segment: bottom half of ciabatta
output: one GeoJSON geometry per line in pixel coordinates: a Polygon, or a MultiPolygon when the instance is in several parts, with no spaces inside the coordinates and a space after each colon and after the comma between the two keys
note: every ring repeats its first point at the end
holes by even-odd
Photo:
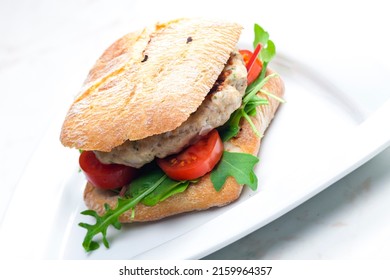
{"type": "MultiPolygon", "coordinates": [[[[161,202],[154,206],[146,206],[140,203],[136,206],[134,213],[136,216],[132,217],[132,209],[121,215],[119,220],[122,222],[142,222],[158,220],[163,218],[181,213],[204,210],[213,207],[220,207],[228,204],[238,199],[241,193],[243,186],[237,183],[234,178],[228,177],[224,185],[220,191],[215,190],[210,179],[210,174],[206,174],[196,183],[190,184],[186,191],[174,195],[161,202]]],[[[239,152],[257,155],[260,146],[261,138],[257,136],[247,121],[243,118],[241,121],[241,128],[238,135],[225,143],[225,150],[233,152],[239,152]]],[[[84,199],[88,208],[94,210],[100,215],[104,214],[104,204],[109,204],[111,208],[115,208],[118,199],[118,195],[111,191],[99,190],[89,183],[87,183],[84,193],[84,199]]],[[[265,98],[269,100],[269,104],[260,106],[258,108],[256,116],[252,117],[253,122],[257,128],[261,135],[263,135],[274,116],[279,105],[279,101],[266,95],[259,93],[260,97],[265,98]]],[[[274,77],[269,80],[263,89],[281,98],[284,92],[284,86],[282,80],[278,77],[274,77]]]]}

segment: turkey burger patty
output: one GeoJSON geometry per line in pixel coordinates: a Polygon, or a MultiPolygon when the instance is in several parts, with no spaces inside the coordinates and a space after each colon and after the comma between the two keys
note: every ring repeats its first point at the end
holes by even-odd
{"type": "Polygon", "coordinates": [[[233,51],[221,74],[201,105],[182,125],[175,129],[161,134],[150,136],[140,140],[132,141],[128,140],[121,145],[114,148],[109,152],[94,151],[97,157],[102,163],[108,164],[113,163],[126,165],[138,168],[152,161],[155,157],[162,158],[179,152],[186,147],[198,140],[200,136],[207,134],[212,129],[220,126],[227,122],[231,114],[241,106],[242,99],[247,85],[247,71],[242,58],[238,51],[233,51]]]}

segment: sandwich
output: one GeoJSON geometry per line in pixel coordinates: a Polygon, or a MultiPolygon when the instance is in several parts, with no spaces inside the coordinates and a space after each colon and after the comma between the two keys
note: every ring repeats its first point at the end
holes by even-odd
{"type": "Polygon", "coordinates": [[[106,235],[108,225],[120,230],[122,223],[155,221],[176,214],[224,206],[238,199],[244,184],[256,191],[257,179],[253,169],[259,160],[257,156],[262,138],[283,99],[284,85],[279,75],[266,66],[275,54],[275,47],[265,30],[255,23],[254,51],[236,49],[242,29],[239,24],[217,20],[184,18],[157,24],[126,35],[113,43],[102,55],[90,71],[81,90],[70,107],[63,123],[60,138],[62,145],[80,150],[79,164],[87,179],[84,195],[84,200],[88,209],[81,213],[96,218],[96,224],[79,223],[87,231],[83,244],[86,251],[96,250],[100,243],[93,238],[101,233],[103,243],[108,249],[109,245],[106,235]]]}

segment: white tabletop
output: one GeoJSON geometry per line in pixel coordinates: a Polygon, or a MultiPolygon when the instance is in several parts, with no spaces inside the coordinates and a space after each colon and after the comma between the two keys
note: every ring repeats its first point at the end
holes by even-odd
{"type": "MultiPolygon", "coordinates": [[[[256,21],[267,27],[278,47],[305,59],[313,67],[327,68],[328,77],[340,88],[351,95],[367,116],[376,110],[390,95],[390,87],[387,80],[390,75],[389,43],[384,36],[386,26],[390,26],[384,3],[357,1],[335,5],[330,2],[296,1],[292,4],[282,1],[248,1],[231,1],[197,1],[186,3],[181,1],[94,1],[5,0],[0,2],[0,125],[1,129],[0,146],[0,173],[1,177],[0,222],[6,213],[7,206],[20,177],[54,116],[64,114],[73,97],[78,91],[89,69],[100,54],[109,44],[122,35],[152,22],[182,16],[219,16],[251,25],[256,21]]],[[[324,259],[390,258],[390,174],[388,170],[390,159],[390,150],[387,149],[372,160],[302,205],[271,223],[236,242],[206,257],[210,259],[324,259]]],[[[57,165],[61,169],[61,163],[47,163],[57,165]]],[[[39,193],[39,186],[34,185],[35,190],[39,193]]]]}

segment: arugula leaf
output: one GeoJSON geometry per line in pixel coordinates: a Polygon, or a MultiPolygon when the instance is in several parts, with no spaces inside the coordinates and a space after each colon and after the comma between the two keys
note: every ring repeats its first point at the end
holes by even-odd
{"type": "Polygon", "coordinates": [[[262,48],[258,56],[262,63],[263,63],[263,67],[259,77],[260,82],[265,77],[268,64],[273,58],[275,56],[276,52],[275,43],[274,45],[273,41],[269,40],[269,33],[265,31],[262,27],[255,23],[254,28],[254,35],[253,48],[255,49],[259,43],[262,47],[262,48]]]}
{"type": "Polygon", "coordinates": [[[267,32],[260,26],[256,23],[254,25],[254,33],[255,35],[253,43],[253,48],[255,49],[260,42],[261,45],[265,45],[268,41],[269,37],[269,33],[267,32]]]}
{"type": "MultiPolygon", "coordinates": [[[[156,164],[150,164],[152,165],[145,166],[141,175],[131,183],[125,198],[119,197],[117,205],[114,209],[111,209],[108,204],[104,205],[106,211],[101,217],[94,210],[88,210],[81,212],[81,214],[91,216],[96,219],[96,223],[92,225],[85,223],[79,223],[79,226],[87,229],[87,232],[83,242],[83,246],[87,252],[98,249],[100,244],[92,239],[101,232],[103,237],[102,241],[106,248],[109,248],[109,244],[106,236],[108,227],[111,225],[118,230],[121,229],[121,224],[119,221],[119,216],[125,212],[134,208],[138,203],[142,203],[148,206],[153,206],[171,196],[186,190],[190,183],[195,182],[196,181],[176,181],[169,178],[167,176],[156,164]]],[[[134,210],[132,215],[135,215],[134,210]]]]}
{"type": "Polygon", "coordinates": [[[270,92],[266,90],[262,89],[260,89],[260,92],[276,100],[281,103],[286,103],[286,101],[282,98],[281,98],[270,92]]]}
{"type": "Polygon", "coordinates": [[[256,95],[249,100],[245,107],[245,111],[249,116],[253,116],[256,114],[256,110],[258,106],[263,105],[267,105],[269,104],[268,100],[262,98],[256,95]]]}
{"type": "Polygon", "coordinates": [[[129,195],[132,197],[138,196],[138,195],[151,187],[158,180],[163,177],[165,178],[161,182],[157,188],[156,188],[149,194],[142,199],[141,203],[148,206],[153,206],[171,196],[178,193],[185,191],[189,185],[192,181],[176,181],[169,178],[165,174],[157,165],[153,165],[152,167],[145,172],[138,178],[131,183],[128,191],[125,195],[129,195]]]}
{"type": "Polygon", "coordinates": [[[256,81],[252,83],[250,87],[248,87],[243,98],[243,104],[247,104],[249,101],[253,100],[259,91],[261,91],[263,86],[272,78],[278,76],[278,74],[277,73],[273,73],[261,80],[257,79],[256,81]]]}
{"type": "Polygon", "coordinates": [[[126,197],[135,197],[139,195],[154,185],[155,182],[159,180],[165,175],[163,171],[159,169],[157,165],[153,163],[145,166],[141,169],[141,172],[138,178],[135,179],[131,182],[127,191],[125,194],[126,197]]]}
{"type": "Polygon", "coordinates": [[[276,54],[276,49],[274,44],[273,41],[269,40],[267,43],[267,45],[261,50],[259,55],[261,60],[263,63],[263,67],[261,72],[259,76],[259,81],[263,80],[266,74],[266,71],[268,64],[273,58],[276,54]]]}
{"type": "Polygon", "coordinates": [[[262,71],[254,82],[247,87],[243,99],[242,104],[231,116],[227,123],[220,128],[219,131],[221,138],[224,142],[236,136],[240,129],[240,122],[243,117],[248,121],[256,135],[260,137],[262,136],[253,123],[250,117],[256,115],[257,107],[259,106],[268,104],[268,100],[256,95],[260,91],[270,97],[275,98],[279,101],[282,100],[271,93],[262,90],[262,88],[270,78],[274,77],[277,74],[273,74],[265,77],[268,64],[276,54],[275,46],[273,41],[269,40],[269,34],[262,27],[255,23],[254,28],[255,36],[253,44],[255,49],[259,43],[263,46],[258,56],[263,64],[262,71]]]}
{"type": "Polygon", "coordinates": [[[259,56],[260,56],[261,61],[269,63],[267,62],[269,62],[273,59],[276,54],[276,48],[274,42],[270,40],[267,41],[267,42],[260,52],[259,56]]]}
{"type": "Polygon", "coordinates": [[[102,234],[103,238],[103,243],[107,249],[109,248],[109,244],[106,236],[108,227],[111,225],[115,228],[119,230],[121,229],[121,224],[119,221],[119,216],[125,212],[133,208],[145,197],[158,187],[161,182],[166,178],[166,175],[157,180],[150,188],[144,190],[138,194],[138,196],[131,198],[123,198],[119,197],[118,202],[116,208],[112,209],[110,207],[107,203],[104,205],[106,212],[100,217],[96,212],[92,210],[87,210],[80,213],[86,215],[92,216],[96,219],[96,223],[93,225],[85,223],[80,223],[78,225],[88,230],[82,244],[84,248],[87,252],[98,249],[100,247],[99,243],[93,240],[94,237],[100,233],[102,234]]]}
{"type": "Polygon", "coordinates": [[[267,99],[259,97],[257,93],[269,78],[271,78],[275,75],[270,75],[265,79],[263,79],[264,83],[256,83],[257,80],[253,83],[258,86],[251,87],[252,91],[247,89],[243,99],[242,104],[239,109],[232,113],[229,119],[223,126],[218,129],[220,136],[223,142],[225,142],[236,136],[240,130],[240,122],[243,117],[250,123],[252,129],[258,137],[262,136],[253,123],[250,117],[255,115],[257,111],[257,107],[261,105],[266,105],[269,103],[267,99]]]}
{"type": "Polygon", "coordinates": [[[228,121],[222,126],[218,128],[218,131],[222,141],[225,142],[237,135],[240,129],[240,121],[242,117],[242,109],[238,109],[234,112],[233,112],[228,121]]]}
{"type": "Polygon", "coordinates": [[[242,153],[237,153],[224,151],[223,155],[218,165],[211,173],[211,177],[210,177],[215,189],[218,191],[222,188],[228,176],[234,177],[236,181],[240,184],[245,184],[253,190],[257,189],[258,180],[253,170],[255,165],[259,162],[258,158],[250,154],[242,153]]]}

